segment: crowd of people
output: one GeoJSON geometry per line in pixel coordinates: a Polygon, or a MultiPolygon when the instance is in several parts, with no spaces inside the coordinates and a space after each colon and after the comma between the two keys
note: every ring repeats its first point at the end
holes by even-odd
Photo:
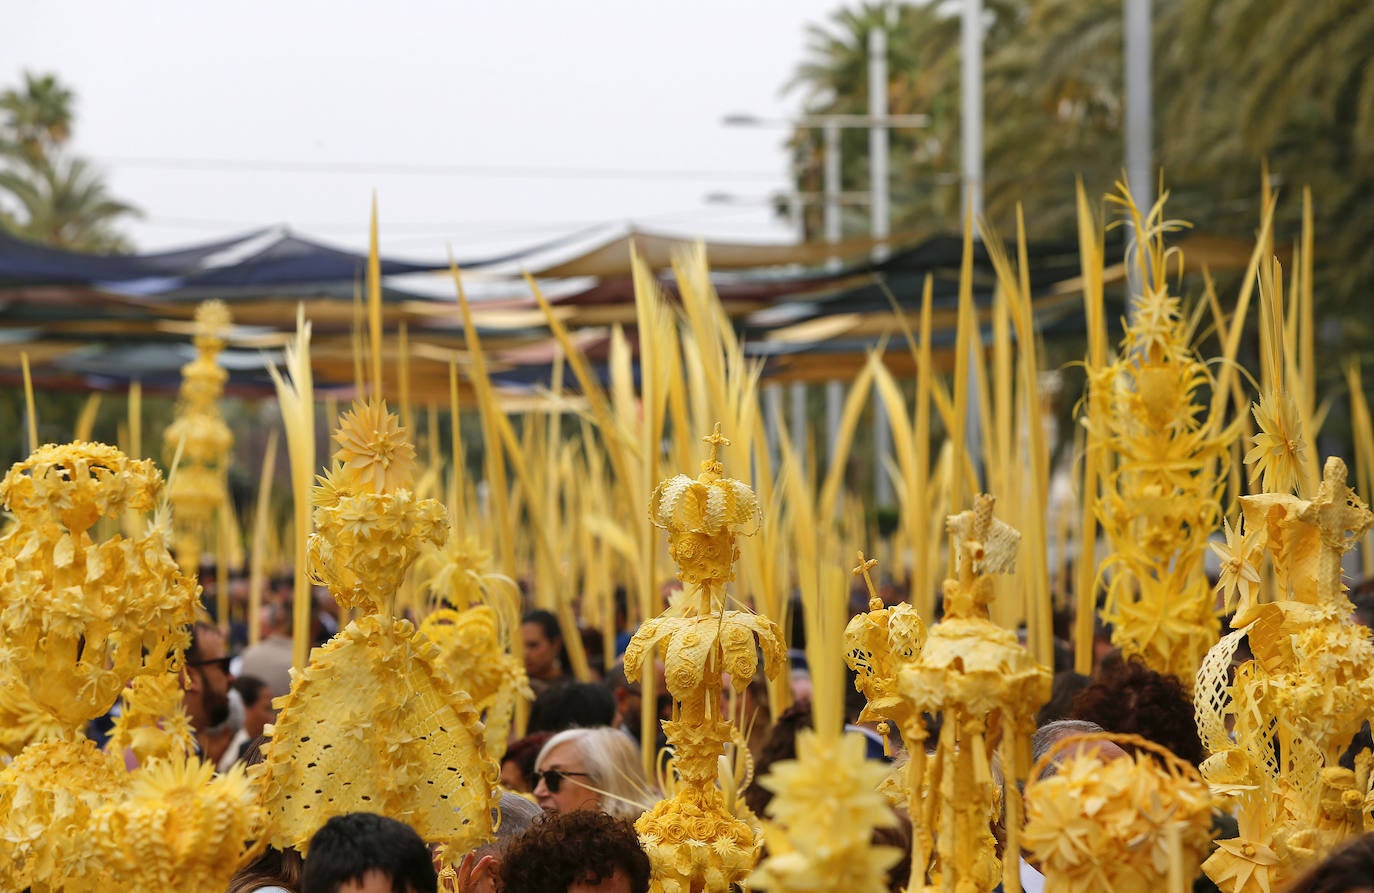
{"type": "MultiPolygon", "coordinates": [[[[458,890],[488,893],[565,890],[648,891],[649,864],[634,831],[632,821],[663,797],[655,779],[646,777],[640,757],[642,690],[618,662],[596,667],[591,680],[575,679],[558,621],[551,612],[526,613],[521,627],[525,668],[536,696],[530,707],[525,736],[509,741],[501,766],[502,793],[496,811],[497,837],[461,858],[455,876],[440,878],[432,849],[409,827],[381,816],[359,813],[332,818],[312,839],[307,855],[270,849],[236,875],[228,893],[297,893],[458,890]]],[[[290,686],[289,610],[285,601],[271,600],[264,606],[260,641],[231,655],[231,645],[213,624],[197,624],[188,654],[184,704],[202,754],[222,767],[260,761],[264,729],[273,719],[272,700],[290,686]]],[[[1059,666],[1050,701],[1039,711],[1033,748],[1036,760],[1064,737],[1104,731],[1140,735],[1196,767],[1204,758],[1190,696],[1178,680],[1106,648],[1090,677],[1059,666]]],[[[798,732],[812,724],[805,657],[794,651],[792,675],[794,704],[769,721],[765,686],[756,685],[734,707],[749,735],[756,780],[781,761],[795,758],[798,732]]],[[[1367,889],[1374,874],[1374,839],[1361,836],[1287,888],[1297,893],[1367,889]]],[[[888,754],[875,730],[857,722],[864,699],[850,686],[845,718],[850,729],[870,736],[869,760],[900,761],[900,745],[888,754]]],[[[911,821],[898,811],[896,826],[875,833],[874,842],[910,851],[911,821]]],[[[771,793],[756,781],[744,793],[745,804],[760,817],[767,815],[771,793]]],[[[654,691],[659,718],[671,718],[672,699],[665,694],[661,666],[654,691]]],[[[1038,868],[1022,858],[1022,889],[1044,890],[1038,868]]],[[[1087,746],[1102,762],[1124,753],[1116,744],[1099,741],[1087,746]]],[[[1234,818],[1217,811],[1214,830],[1220,840],[1235,834],[1234,818]]],[[[889,871],[891,890],[906,886],[910,862],[905,860],[889,871]]],[[[1195,890],[1216,889],[1200,875],[1195,890]]],[[[1056,763],[1076,750],[1060,748],[1056,763]]]]}

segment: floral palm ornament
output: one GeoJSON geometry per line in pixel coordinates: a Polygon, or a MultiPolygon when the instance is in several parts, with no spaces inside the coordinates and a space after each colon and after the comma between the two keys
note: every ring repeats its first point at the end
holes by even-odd
{"type": "MultiPolygon", "coordinates": [[[[1374,524],[1374,515],[1348,486],[1344,461],[1329,457],[1316,495],[1308,500],[1284,491],[1242,497],[1240,534],[1229,531],[1219,588],[1225,593],[1235,629],[1211,648],[1198,675],[1195,701],[1202,743],[1212,753],[1200,769],[1215,791],[1231,801],[1238,819],[1239,836],[1221,843],[1203,867],[1224,893],[1269,893],[1348,836],[1363,831],[1372,762],[1366,751],[1355,772],[1339,767],[1339,760],[1367,716],[1374,694],[1374,643],[1368,630],[1355,622],[1342,580],[1341,559],[1374,524]],[[1268,557],[1276,589],[1265,602],[1260,601],[1259,561],[1268,557]],[[1254,657],[1232,671],[1233,659],[1244,639],[1254,657]]],[[[1258,469],[1265,456],[1250,453],[1252,480],[1266,479],[1258,469]]],[[[1292,480],[1285,472],[1272,480],[1287,485],[1292,480]]]]}
{"type": "Polygon", "coordinates": [[[999,798],[990,768],[994,753],[999,754],[1005,779],[1007,852],[1017,853],[1021,817],[1019,787],[1030,771],[1030,739],[1035,727],[1035,712],[1049,699],[1052,675],[1019,644],[1016,634],[991,622],[987,608],[994,595],[992,574],[1010,572],[1020,536],[1014,529],[992,517],[994,498],[980,494],[974,508],[948,518],[947,526],[956,552],[955,576],[943,582],[945,617],[930,629],[920,655],[899,672],[899,688],[914,714],[939,714],[942,718],[940,738],[932,756],[927,757],[925,725],[916,722],[906,743],[911,754],[907,782],[912,791],[924,788],[923,802],[912,817],[915,840],[909,891],[926,890],[926,872],[940,876],[943,890],[990,891],[1002,881],[1006,890],[1019,890],[1018,868],[1014,859],[1000,866],[990,828],[999,798]],[[932,849],[938,854],[938,866],[932,870],[932,849]]]}
{"type": "Polygon", "coordinates": [[[1027,819],[1023,837],[1025,847],[1046,877],[1046,889],[1074,893],[1107,890],[1129,893],[1188,890],[1210,845],[1213,803],[1209,789],[1195,768],[1163,747],[1138,736],[1098,733],[1062,738],[1039,760],[1025,789],[1027,819]],[[1091,743],[1104,740],[1116,742],[1132,751],[1104,764],[1091,743]],[[1056,772],[1041,778],[1042,770],[1062,760],[1056,772]],[[1078,747],[1073,755],[1060,756],[1069,747],[1078,747]]]}
{"type": "Polygon", "coordinates": [[[174,510],[175,550],[178,562],[187,573],[197,573],[202,545],[218,511],[227,500],[226,463],[233,445],[233,434],[221,415],[218,405],[228,374],[216,361],[224,347],[223,330],[230,324],[230,313],[222,300],[204,302],[197,310],[195,344],[197,357],[183,367],[176,418],[164,431],[164,447],[168,458],[180,456],[169,488],[169,498],[174,510]]]}
{"type": "Polygon", "coordinates": [[[651,523],[668,531],[669,551],[688,590],[675,607],[643,624],[631,641],[624,656],[626,675],[635,679],[649,662],[654,648],[663,645],[666,687],[676,702],[673,719],[663,722],[678,779],[674,794],[641,816],[635,825],[653,867],[652,890],[665,892],[724,891],[741,882],[753,868],[762,845],[761,833],[731,813],[717,784],[719,758],[738,732],[721,709],[722,673],[728,673],[737,692],[747,687],[757,669],[759,648],[763,654],[767,676],[774,677],[783,663],[783,644],[773,621],[746,611],[726,610],[725,584],[733,579],[733,565],[738,555],[735,537],[755,533],[761,520],[757,496],[747,484],[724,476],[717,450],[728,443],[717,424],[713,434],[705,438],[711,451],[697,479],[680,474],[659,484],[650,501],[651,523]]]}
{"type": "Polygon", "coordinates": [[[213,767],[188,754],[190,730],[181,711],[180,673],[196,604],[196,585],[179,569],[170,552],[171,532],[164,506],[151,517],[142,537],[100,536],[97,523],[153,510],[162,490],[161,476],[150,461],[133,461],[113,447],[92,442],[43,447],[11,469],[0,486],[0,495],[17,520],[0,541],[0,699],[7,746],[18,754],[0,772],[0,889],[76,893],[123,889],[222,889],[260,828],[261,813],[240,771],[212,781],[213,767]],[[82,734],[86,722],[111,708],[123,690],[132,709],[115,732],[115,751],[101,752],[82,734]],[[141,761],[138,770],[127,771],[120,748],[125,747],[141,761]]]}
{"type": "Polygon", "coordinates": [[[1239,435],[1239,419],[1228,424],[1206,396],[1217,384],[1192,347],[1195,323],[1184,314],[1181,299],[1170,293],[1166,272],[1175,256],[1165,247],[1164,236],[1178,225],[1161,219],[1160,206],[1144,221],[1127,198],[1116,200],[1126,205],[1142,235],[1139,246],[1142,292],[1133,297],[1133,311],[1116,361],[1089,369],[1091,411],[1083,420],[1114,461],[1104,476],[1096,512],[1113,550],[1102,566],[1108,588],[1104,619],[1112,625],[1112,643],[1129,656],[1138,656],[1156,671],[1173,675],[1189,688],[1208,648],[1216,641],[1219,623],[1204,565],[1208,541],[1221,523],[1221,497],[1230,463],[1228,451],[1239,435]]]}
{"type": "Polygon", "coordinates": [[[311,577],[328,588],[340,605],[363,613],[316,651],[302,672],[293,672],[292,691],[275,702],[280,712],[264,750],[265,762],[252,770],[271,821],[269,843],[305,849],[312,834],[332,816],[354,811],[378,812],[405,822],[439,847],[446,862],[492,836],[491,808],[500,771],[488,755],[477,707],[442,668],[440,647],[416,631],[411,621],[393,616],[396,592],[421,550],[443,544],[447,534],[446,511],[438,500],[416,498],[411,489],[414,450],[396,419],[380,401],[356,404],[340,421],[333,467],[320,478],[314,494],[315,533],[310,536],[307,555],[311,577]]]}

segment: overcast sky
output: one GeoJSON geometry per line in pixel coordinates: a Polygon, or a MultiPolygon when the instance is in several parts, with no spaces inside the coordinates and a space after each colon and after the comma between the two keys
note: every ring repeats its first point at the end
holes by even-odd
{"type": "Polygon", "coordinates": [[[760,200],[787,185],[782,129],[726,128],[720,118],[737,110],[778,117],[797,111],[800,97],[781,93],[804,53],[804,25],[826,20],[841,0],[613,0],[509,0],[505,2],[297,2],[67,2],[10,4],[4,16],[9,37],[0,65],[4,86],[15,85],[24,70],[55,73],[78,94],[74,149],[100,162],[116,195],[141,207],[147,216],[129,227],[141,251],[190,243],[278,222],[337,244],[363,245],[371,190],[379,192],[384,252],[433,258],[451,241],[460,257],[550,239],[577,227],[630,219],[645,227],[707,237],[771,240],[792,238],[760,200]],[[733,207],[706,203],[712,192],[728,192],[757,202],[733,207]],[[262,162],[288,162],[299,167],[282,172],[262,162]]]}

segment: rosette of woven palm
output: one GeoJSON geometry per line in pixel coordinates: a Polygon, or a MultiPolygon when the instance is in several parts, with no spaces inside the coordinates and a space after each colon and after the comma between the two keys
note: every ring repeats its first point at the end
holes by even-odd
{"type": "Polygon", "coordinates": [[[145,890],[184,890],[196,893],[218,893],[226,888],[234,871],[250,855],[252,843],[261,833],[262,812],[255,793],[239,765],[217,776],[213,764],[183,755],[153,761],[132,774],[121,797],[94,810],[88,848],[105,881],[104,889],[145,890]]]}

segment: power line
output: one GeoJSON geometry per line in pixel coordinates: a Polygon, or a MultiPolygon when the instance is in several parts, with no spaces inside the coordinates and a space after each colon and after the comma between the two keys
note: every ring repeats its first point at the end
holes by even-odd
{"type": "MultiPolygon", "coordinates": [[[[623,218],[590,220],[540,221],[499,220],[495,221],[407,221],[401,222],[379,221],[383,233],[442,234],[456,230],[476,230],[479,236],[516,234],[528,232],[560,232],[609,225],[621,222],[669,221],[685,217],[714,217],[737,216],[750,212],[753,208],[706,206],[668,211],[629,215],[623,218]]],[[[141,217],[141,223],[158,227],[214,230],[263,227],[264,220],[250,220],[168,216],[154,214],[141,217]]],[[[365,222],[346,223],[334,222],[291,222],[289,226],[302,231],[331,232],[362,232],[366,226],[365,222]]]]}
{"type": "Polygon", "coordinates": [[[630,180],[775,181],[785,174],[778,171],[686,169],[643,169],[602,167],[493,165],[394,162],[308,161],[276,159],[190,158],[101,155],[97,159],[111,166],[166,171],[202,171],[319,174],[381,174],[406,176],[490,177],[536,179],[630,180]]]}

